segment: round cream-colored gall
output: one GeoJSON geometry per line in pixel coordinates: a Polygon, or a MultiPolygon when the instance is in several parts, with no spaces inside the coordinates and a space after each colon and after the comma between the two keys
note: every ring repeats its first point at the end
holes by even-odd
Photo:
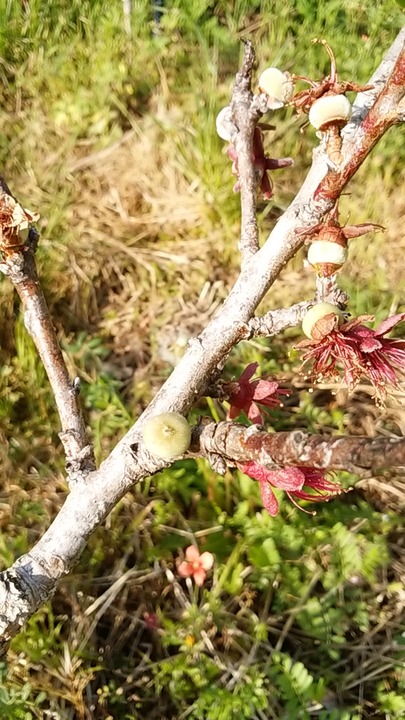
{"type": "Polygon", "coordinates": [[[342,311],[335,305],[331,303],[324,302],[322,303],[318,303],[308,310],[302,322],[302,329],[304,333],[308,338],[313,339],[312,331],[317,322],[327,315],[334,314],[338,319],[339,325],[343,323],[344,319],[342,311]]]}
{"type": "Polygon", "coordinates": [[[320,264],[327,263],[341,267],[346,262],[348,255],[348,249],[336,243],[322,240],[312,242],[308,251],[307,259],[309,263],[314,266],[320,264]]]}
{"type": "Polygon", "coordinates": [[[311,107],[308,116],[310,124],[318,130],[322,130],[330,124],[337,123],[342,127],[348,122],[351,116],[351,105],[348,99],[343,95],[330,95],[317,99],[311,107]]]}
{"type": "Polygon", "coordinates": [[[232,119],[232,114],[230,106],[226,106],[218,113],[216,120],[216,127],[217,133],[222,140],[229,142],[231,142],[232,138],[237,132],[237,128],[232,119]]]}
{"type": "Polygon", "coordinates": [[[150,418],[146,421],[142,432],[144,444],[149,452],[163,459],[168,460],[184,454],[190,445],[191,439],[191,428],[184,416],[174,412],[167,412],[150,418]]]}
{"type": "Polygon", "coordinates": [[[276,109],[281,107],[292,98],[294,90],[294,86],[289,74],[285,73],[274,67],[270,67],[263,71],[259,78],[258,84],[260,90],[268,96],[268,100],[267,104],[270,109],[276,109]]]}

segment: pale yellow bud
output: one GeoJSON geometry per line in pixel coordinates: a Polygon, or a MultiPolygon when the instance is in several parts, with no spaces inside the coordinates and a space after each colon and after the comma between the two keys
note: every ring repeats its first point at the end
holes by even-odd
{"type": "Polygon", "coordinates": [[[292,98],[294,90],[293,83],[289,74],[285,73],[274,67],[270,67],[263,71],[259,78],[259,89],[268,96],[268,100],[267,104],[270,109],[276,109],[281,107],[292,98]]]}
{"type": "Polygon", "coordinates": [[[338,320],[339,325],[343,323],[344,319],[342,311],[335,305],[326,302],[322,302],[315,305],[309,309],[302,322],[302,328],[305,335],[310,339],[314,339],[314,335],[313,332],[316,324],[328,315],[334,315],[338,320]]]}
{"type": "Polygon", "coordinates": [[[310,109],[308,118],[311,125],[317,129],[322,130],[330,124],[336,123],[341,127],[347,124],[351,116],[351,105],[348,99],[343,95],[329,95],[318,99],[313,104],[310,109]]]}
{"type": "Polygon", "coordinates": [[[229,142],[231,141],[233,136],[237,133],[237,128],[232,119],[232,114],[230,106],[225,106],[219,113],[216,119],[216,127],[217,133],[222,140],[229,142]]]}
{"type": "Polygon", "coordinates": [[[166,460],[172,459],[185,453],[189,447],[191,439],[191,428],[184,416],[174,412],[167,412],[153,417],[147,420],[143,428],[142,434],[144,443],[148,451],[152,454],[166,460]]]}
{"type": "Polygon", "coordinates": [[[313,242],[310,246],[308,252],[308,262],[312,265],[317,265],[327,263],[338,266],[342,266],[346,262],[348,254],[347,248],[343,247],[337,243],[321,240],[313,242]]]}

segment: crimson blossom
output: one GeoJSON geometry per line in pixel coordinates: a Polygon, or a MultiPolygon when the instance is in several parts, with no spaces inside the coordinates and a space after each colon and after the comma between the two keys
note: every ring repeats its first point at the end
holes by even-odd
{"type": "Polygon", "coordinates": [[[222,384],[222,388],[224,392],[228,397],[231,406],[227,416],[231,420],[235,419],[243,410],[251,422],[255,424],[263,424],[263,411],[261,411],[257,403],[269,407],[282,407],[282,402],[277,395],[288,395],[288,390],[280,389],[278,382],[259,378],[251,381],[252,376],[254,375],[258,367],[258,363],[255,362],[248,365],[237,380],[222,384]]]}
{"type": "Polygon", "coordinates": [[[317,502],[326,502],[344,491],[338,482],[331,482],[326,476],[324,471],[309,467],[287,467],[274,470],[269,470],[253,460],[245,464],[238,463],[237,466],[240,471],[259,482],[263,506],[272,517],[277,516],[279,509],[279,503],[271,487],[284,490],[289,498],[299,509],[304,510],[296,503],[295,499],[317,502]]]}
{"type": "MultiPolygon", "coordinates": [[[[268,174],[268,171],[288,167],[294,164],[292,158],[285,158],[277,159],[271,158],[265,154],[263,146],[262,133],[259,127],[255,127],[253,138],[252,157],[257,181],[263,194],[264,200],[270,200],[273,195],[273,184],[268,174]]],[[[229,157],[233,162],[232,169],[233,174],[237,176],[238,180],[233,189],[236,192],[240,191],[238,159],[235,147],[231,144],[228,148],[227,153],[229,157]]]]}
{"type": "Polygon", "coordinates": [[[339,376],[339,365],[343,368],[344,380],[351,390],[359,381],[362,376],[368,378],[380,399],[385,398],[387,384],[397,388],[399,382],[397,374],[405,375],[405,339],[388,338],[384,336],[401,322],[405,321],[405,313],[401,313],[385,319],[375,331],[365,326],[361,322],[373,320],[373,316],[362,316],[337,326],[336,315],[325,316],[320,323],[316,323],[315,327],[318,332],[316,339],[302,341],[296,347],[305,349],[303,356],[303,366],[312,361],[311,377],[316,381],[339,376]]]}

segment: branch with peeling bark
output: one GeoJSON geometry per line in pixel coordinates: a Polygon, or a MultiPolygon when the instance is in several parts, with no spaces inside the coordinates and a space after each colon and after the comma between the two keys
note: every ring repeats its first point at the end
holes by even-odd
{"type": "Polygon", "coordinates": [[[221,422],[217,424],[211,423],[195,428],[190,450],[198,456],[214,454],[223,458],[228,466],[254,461],[269,469],[285,466],[306,466],[322,469],[343,470],[367,477],[374,475],[386,468],[405,468],[405,438],[381,437],[374,438],[314,435],[301,431],[269,433],[255,425],[248,427],[228,422],[221,422]]]}
{"type": "MultiPolygon", "coordinates": [[[[0,577],[0,616],[1,650],[6,650],[9,641],[26,621],[54,591],[58,581],[68,573],[81,554],[90,535],[134,483],[171,465],[146,451],[142,438],[142,426],[152,415],[175,411],[184,415],[218,378],[232,349],[240,341],[258,335],[270,336],[299,322],[313,301],[300,303],[294,307],[268,313],[262,318],[253,317],[258,305],[287,263],[304,243],[303,229],[316,226],[333,210],[342,190],[387,129],[400,120],[403,95],[404,49],[405,30],[394,43],[371,80],[375,89],[359,95],[353,120],[343,133],[342,160],[339,169],[332,168],[322,145],[314,153],[312,166],[301,189],[283,216],[279,219],[265,244],[259,250],[256,214],[256,177],[252,153],[254,134],[257,122],[266,109],[261,95],[254,96],[250,87],[255,54],[250,43],[246,45],[244,62],[236,81],[232,103],[242,209],[241,241],[242,267],[240,275],[221,309],[197,338],[191,339],[185,355],[147,409],[96,471],[78,402],[77,392],[66,370],[36,274],[32,232],[26,244],[21,241],[18,228],[11,223],[15,237],[7,249],[3,242],[4,260],[0,268],[9,275],[23,302],[27,328],[36,343],[53,388],[62,426],[61,438],[65,448],[71,491],[62,508],[44,535],[28,554],[22,556],[0,577]]],[[[224,466],[256,459],[265,466],[286,466],[309,461],[315,467],[345,468],[357,472],[404,464],[404,440],[314,437],[302,432],[268,434],[255,427],[247,428],[227,423],[211,424],[194,429],[191,453],[222,459],[224,466]]],[[[3,201],[8,205],[11,194],[3,184],[3,201]]],[[[335,291],[332,283],[328,281],[328,292],[335,291]]]]}
{"type": "Polygon", "coordinates": [[[39,217],[22,208],[13,196],[4,180],[0,178],[0,216],[2,220],[2,250],[4,258],[0,266],[0,270],[11,280],[22,302],[25,326],[35,344],[48,376],[52,388],[61,423],[60,437],[65,450],[67,475],[70,482],[80,482],[96,467],[92,448],[87,437],[85,425],[78,399],[79,387],[69,376],[40,284],[35,263],[35,252],[39,234],[33,228],[29,229],[29,223],[39,217]]]}

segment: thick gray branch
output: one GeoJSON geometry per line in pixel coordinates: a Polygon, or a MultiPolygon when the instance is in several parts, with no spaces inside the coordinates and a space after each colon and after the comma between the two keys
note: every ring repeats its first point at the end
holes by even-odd
{"type": "Polygon", "coordinates": [[[358,94],[354,103],[352,117],[350,122],[343,131],[344,142],[349,143],[352,139],[358,127],[376,100],[378,96],[387,83],[400,54],[403,50],[405,42],[405,26],[399,33],[396,39],[384,56],[382,62],[370,79],[369,83],[375,87],[371,90],[364,92],[358,94]]]}

